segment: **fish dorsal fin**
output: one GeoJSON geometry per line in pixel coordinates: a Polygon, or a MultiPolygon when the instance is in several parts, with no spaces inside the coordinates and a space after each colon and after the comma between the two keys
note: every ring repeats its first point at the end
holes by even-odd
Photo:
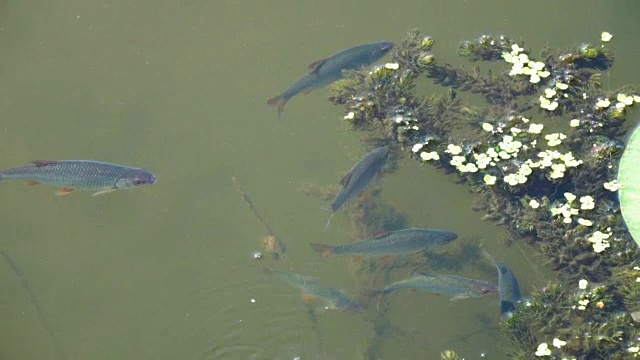
{"type": "Polygon", "coordinates": [[[411,277],[438,277],[438,274],[433,273],[421,272],[420,272],[417,271],[412,273],[411,277]]]}
{"type": "Polygon", "coordinates": [[[349,182],[350,182],[352,176],[352,172],[350,172],[344,176],[341,180],[340,183],[342,186],[347,187],[349,182]]]}
{"type": "Polygon", "coordinates": [[[373,235],[374,238],[381,238],[387,236],[391,234],[391,232],[385,231],[377,231],[379,232],[375,232],[373,235]]]}
{"type": "Polygon", "coordinates": [[[328,59],[329,58],[325,58],[316,61],[310,64],[308,68],[309,68],[311,74],[317,73],[322,66],[324,64],[325,64],[328,59]]]}
{"type": "Polygon", "coordinates": [[[35,160],[31,162],[31,163],[37,167],[41,167],[46,166],[57,163],[57,161],[49,160],[35,160]]]}

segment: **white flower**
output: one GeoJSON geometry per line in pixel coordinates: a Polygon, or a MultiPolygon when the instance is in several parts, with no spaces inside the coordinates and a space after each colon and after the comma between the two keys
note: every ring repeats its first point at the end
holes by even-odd
{"type": "Polygon", "coordinates": [[[539,357],[546,356],[550,356],[552,353],[550,349],[549,348],[547,343],[541,343],[537,348],[535,354],[535,355],[539,357]]]}
{"type": "Polygon", "coordinates": [[[552,147],[561,144],[562,140],[566,138],[566,135],[559,133],[553,133],[551,134],[545,135],[545,139],[548,140],[548,146],[552,147]]]}
{"type": "Polygon", "coordinates": [[[625,94],[621,93],[620,92],[617,96],[617,101],[623,103],[623,104],[628,106],[632,105],[634,101],[634,97],[633,96],[629,96],[625,94]]]}
{"type": "Polygon", "coordinates": [[[532,61],[528,63],[528,67],[529,66],[536,71],[541,71],[544,69],[545,65],[543,62],[534,62],[532,61]]]}
{"type": "Polygon", "coordinates": [[[579,289],[583,290],[587,288],[588,284],[588,281],[585,279],[581,279],[578,284],[579,288],[579,289]]]}
{"type": "Polygon", "coordinates": [[[345,116],[344,117],[345,120],[350,120],[354,118],[355,114],[354,112],[350,112],[345,116]]]}
{"type": "Polygon", "coordinates": [[[576,195],[573,194],[568,192],[565,192],[564,195],[565,198],[567,199],[568,203],[572,203],[576,198],[576,195]]]}
{"type": "Polygon", "coordinates": [[[548,71],[538,71],[538,75],[543,78],[545,78],[549,76],[550,76],[550,72],[548,71]]]}
{"type": "Polygon", "coordinates": [[[585,226],[592,226],[593,223],[590,220],[582,218],[579,218],[578,221],[579,224],[585,226]]]}
{"type": "Polygon", "coordinates": [[[622,187],[619,185],[617,180],[613,180],[609,182],[603,184],[604,188],[610,191],[614,192],[618,190],[618,189],[622,187]]]}
{"type": "Polygon", "coordinates": [[[540,81],[541,80],[539,75],[535,74],[534,74],[530,76],[530,83],[536,84],[534,83],[539,83],[540,81]]]}
{"type": "Polygon", "coordinates": [[[444,151],[447,153],[449,153],[453,155],[457,155],[461,153],[462,152],[462,148],[459,146],[453,144],[449,144],[447,147],[447,150],[444,151]]]}
{"type": "Polygon", "coordinates": [[[640,96],[636,95],[633,95],[633,99],[635,103],[640,103],[640,96]]]}
{"type": "Polygon", "coordinates": [[[477,172],[478,170],[476,164],[472,163],[468,163],[466,164],[465,164],[457,166],[457,169],[461,172],[477,172]]]}
{"type": "Polygon", "coordinates": [[[551,98],[555,96],[556,94],[556,90],[551,88],[547,88],[546,90],[545,88],[545,97],[547,98],[551,98]]]}
{"type": "Polygon", "coordinates": [[[561,90],[566,90],[568,87],[568,85],[561,82],[556,82],[555,86],[557,86],[555,87],[561,90]]]}
{"type": "Polygon", "coordinates": [[[605,98],[606,99],[600,99],[595,103],[596,108],[606,108],[610,106],[610,102],[609,100],[605,98]]]}
{"type": "Polygon", "coordinates": [[[613,35],[610,33],[605,31],[601,33],[601,41],[604,42],[608,42],[612,39],[613,35]]]}
{"type": "Polygon", "coordinates": [[[540,204],[536,199],[532,199],[529,203],[529,205],[530,207],[535,209],[539,207],[540,205],[540,204]]]}
{"type": "Polygon", "coordinates": [[[494,185],[496,182],[497,178],[498,177],[487,174],[483,177],[484,182],[488,185],[494,185]]]}
{"type": "Polygon", "coordinates": [[[415,144],[412,148],[412,152],[415,153],[419,151],[424,145],[425,144],[419,143],[415,144]]]}
{"type": "Polygon", "coordinates": [[[570,126],[573,127],[578,127],[580,124],[580,120],[578,119],[572,119],[570,122],[570,126]]]}
{"type": "Polygon", "coordinates": [[[522,130],[516,127],[512,127],[511,129],[510,127],[510,132],[515,135],[516,135],[521,132],[522,132],[522,130]]]}
{"type": "Polygon", "coordinates": [[[457,167],[458,166],[463,164],[466,159],[464,156],[453,156],[451,162],[450,160],[450,164],[457,167]]]}
{"type": "Polygon", "coordinates": [[[491,124],[487,123],[483,123],[482,125],[482,129],[488,132],[492,132],[494,128],[491,124]]]}
{"type": "Polygon", "coordinates": [[[522,164],[519,169],[519,173],[526,176],[526,175],[530,175],[532,173],[532,169],[531,168],[528,164],[524,163],[526,164],[522,164]]]}
{"type": "Polygon", "coordinates": [[[589,210],[594,209],[595,205],[593,197],[589,196],[584,196],[580,198],[581,208],[583,210],[589,210]]]}
{"type": "Polygon", "coordinates": [[[421,152],[420,157],[421,157],[423,161],[434,160],[439,160],[440,158],[437,152],[433,151],[431,152],[421,152]]]}
{"type": "Polygon", "coordinates": [[[524,49],[520,47],[516,44],[513,44],[511,47],[513,52],[515,52],[517,54],[523,51],[524,51],[524,49]]]}
{"type": "Polygon", "coordinates": [[[607,239],[611,236],[611,233],[604,233],[599,231],[595,231],[587,240],[587,241],[591,242],[595,253],[599,253],[605,250],[610,247],[610,243],[607,239]]]}
{"type": "Polygon", "coordinates": [[[383,66],[388,69],[395,70],[399,69],[399,64],[397,63],[387,63],[383,66]]]}
{"type": "Polygon", "coordinates": [[[535,124],[531,123],[529,127],[528,132],[534,134],[538,134],[542,131],[543,127],[543,125],[541,124],[535,124]]]}
{"type": "Polygon", "coordinates": [[[507,183],[511,186],[515,186],[519,184],[520,184],[519,180],[520,179],[516,178],[516,174],[509,174],[503,178],[503,181],[507,183]]]}
{"type": "Polygon", "coordinates": [[[633,346],[635,347],[630,347],[626,350],[631,353],[636,353],[640,352],[640,347],[638,346],[633,346]]]}
{"type": "Polygon", "coordinates": [[[579,310],[585,310],[587,305],[588,305],[590,301],[587,299],[583,299],[578,301],[579,306],[578,307],[579,310]]]}
{"type": "Polygon", "coordinates": [[[557,348],[560,348],[566,345],[566,341],[563,341],[557,338],[554,338],[553,341],[553,346],[557,348]]]}

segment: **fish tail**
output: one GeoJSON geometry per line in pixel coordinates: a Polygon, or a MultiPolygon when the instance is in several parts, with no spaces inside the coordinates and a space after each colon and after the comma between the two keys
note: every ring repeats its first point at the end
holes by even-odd
{"type": "Polygon", "coordinates": [[[272,98],[267,101],[267,104],[274,106],[276,106],[278,110],[278,119],[280,119],[284,108],[288,100],[289,99],[281,95],[279,95],[272,98]]]}
{"type": "Polygon", "coordinates": [[[495,266],[497,266],[495,259],[484,249],[482,249],[482,254],[485,259],[495,266]]]}
{"type": "Polygon", "coordinates": [[[322,255],[323,257],[327,257],[331,255],[335,254],[335,252],[336,246],[324,244],[312,243],[310,245],[314,251],[315,251],[322,255]]]}

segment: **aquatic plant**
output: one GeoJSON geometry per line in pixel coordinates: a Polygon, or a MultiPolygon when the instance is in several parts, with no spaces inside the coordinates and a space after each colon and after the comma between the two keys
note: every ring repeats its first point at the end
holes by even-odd
{"type": "Polygon", "coordinates": [[[506,36],[485,36],[461,44],[457,53],[478,65],[471,69],[440,63],[434,51],[435,40],[413,29],[394,50],[392,62],[369,69],[354,71],[332,86],[329,100],[345,109],[344,119],[360,132],[365,143],[398,143],[404,155],[453,175],[454,181],[467,183],[477,195],[476,210],[485,212],[484,218],[502,225],[513,233],[515,241],[526,241],[535,248],[557,273],[560,282],[535,293],[529,306],[519,306],[513,317],[504,322],[504,329],[513,344],[510,354],[515,358],[555,355],[571,358],[624,358],[638,348],[638,331],[630,314],[638,310],[638,287],[632,273],[640,252],[625,226],[615,192],[619,186],[615,181],[623,145],[618,139],[629,126],[623,126],[630,110],[640,99],[631,86],[611,91],[603,88],[600,70],[611,69],[615,59],[606,45],[580,44],[569,49],[555,50],[545,46],[537,57],[520,42],[506,36]],[[441,94],[419,94],[415,85],[419,78],[429,79],[445,89],[441,94]],[[486,102],[482,107],[465,102],[465,93],[481,94],[486,102]],[[582,280],[598,286],[582,290],[576,286],[582,280]],[[486,62],[494,62],[493,71],[482,67],[486,62]]]}

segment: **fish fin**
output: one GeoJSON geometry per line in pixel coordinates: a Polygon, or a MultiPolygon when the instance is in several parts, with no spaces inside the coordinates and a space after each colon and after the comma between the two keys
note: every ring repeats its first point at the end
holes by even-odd
{"type": "Polygon", "coordinates": [[[101,190],[91,195],[93,196],[97,196],[106,194],[116,190],[115,188],[108,188],[110,189],[101,190]]]}
{"type": "Polygon", "coordinates": [[[308,67],[311,73],[317,73],[322,66],[323,65],[325,64],[328,59],[329,58],[324,58],[311,63],[308,67]]]}
{"type": "Polygon", "coordinates": [[[374,233],[374,238],[379,238],[390,235],[391,233],[392,232],[384,231],[381,231],[374,233]]]}
{"type": "Polygon", "coordinates": [[[33,180],[27,180],[26,183],[27,186],[34,186],[39,184],[40,182],[33,180]]]}
{"type": "Polygon", "coordinates": [[[460,300],[468,298],[470,296],[464,295],[458,295],[453,297],[448,301],[453,302],[455,302],[460,300]]]}
{"type": "Polygon", "coordinates": [[[53,164],[58,163],[58,161],[50,160],[35,160],[31,162],[31,163],[37,167],[41,167],[53,164]]]}
{"type": "Polygon", "coordinates": [[[316,298],[314,295],[303,292],[302,291],[301,297],[302,295],[302,299],[305,304],[312,304],[316,302],[316,298]]]}
{"type": "Polygon", "coordinates": [[[347,174],[340,180],[340,184],[345,187],[347,187],[348,184],[351,179],[352,175],[352,172],[351,172],[347,174]]]}
{"type": "Polygon", "coordinates": [[[305,96],[311,93],[313,91],[311,90],[307,90],[303,92],[304,97],[305,96]]]}
{"type": "Polygon", "coordinates": [[[327,257],[335,253],[335,250],[336,246],[324,244],[312,243],[310,245],[314,251],[318,252],[320,254],[324,257],[327,257]]]}
{"type": "Polygon", "coordinates": [[[333,216],[334,216],[335,212],[331,212],[331,213],[324,228],[324,232],[325,232],[330,228],[330,224],[333,216]]]}
{"type": "Polygon", "coordinates": [[[274,106],[276,106],[278,111],[278,119],[280,119],[284,108],[288,100],[288,99],[282,96],[283,95],[279,95],[272,98],[267,101],[267,104],[274,106]]]}
{"type": "Polygon", "coordinates": [[[71,188],[64,187],[57,191],[55,194],[60,196],[67,195],[75,191],[75,189],[71,188]]]}
{"type": "Polygon", "coordinates": [[[392,261],[393,260],[393,256],[386,255],[378,258],[378,262],[381,264],[386,264],[392,261]]]}

